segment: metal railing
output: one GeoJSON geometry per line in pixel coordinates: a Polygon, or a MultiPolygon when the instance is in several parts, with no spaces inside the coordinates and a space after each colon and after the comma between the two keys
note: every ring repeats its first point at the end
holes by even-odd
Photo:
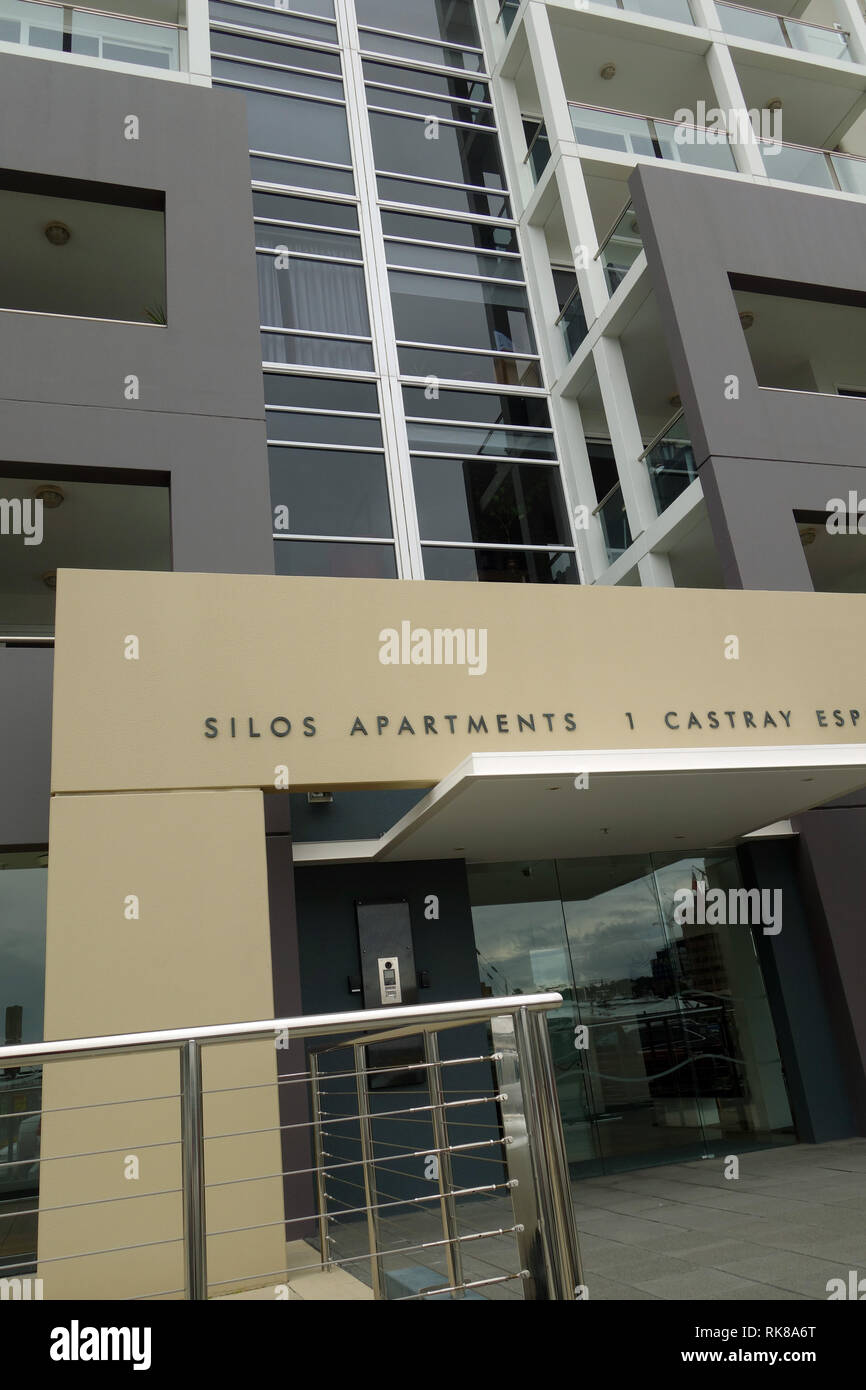
{"type": "Polygon", "coordinates": [[[184,59],[182,46],[185,28],[177,23],[138,15],[122,14],[109,9],[59,3],[55,0],[0,0],[0,40],[28,47],[169,70],[179,70],[184,59]]]}
{"type": "Polygon", "coordinates": [[[614,293],[643,249],[643,244],[632,202],[629,200],[617,217],[598,247],[593,259],[601,259],[610,295],[614,293]]]}
{"type": "Polygon", "coordinates": [[[684,412],[681,408],[658,432],[638,457],[640,461],[645,461],[651,481],[656,508],[659,515],[684,491],[697,476],[697,471],[691,439],[685,420],[684,412]]]}
{"type": "Polygon", "coordinates": [[[738,171],[730,137],[726,132],[689,123],[571,101],[569,105],[574,136],[578,144],[636,156],[662,159],[732,172],[738,171]]]}
{"type": "Polygon", "coordinates": [[[9,1169],[43,1174],[40,1196],[25,1192],[0,1219],[39,1216],[39,1257],[0,1260],[0,1273],[23,1283],[38,1268],[41,1297],[69,1297],[69,1278],[80,1297],[132,1298],[179,1297],[196,1300],[253,1289],[291,1290],[293,1280],[313,1277],[350,1279],[337,1296],[386,1299],[509,1297],[569,1301],[583,1294],[567,1164],[545,1016],[563,1001],[551,993],[321,1015],[0,1047],[0,1091],[27,1073],[30,1110],[0,1114],[0,1186],[9,1169]],[[116,1194],[102,1182],[94,1197],[92,1161],[171,1149],[180,1181],[152,1192],[116,1194]],[[282,1242],[276,1267],[251,1269],[249,1250],[237,1269],[227,1269],[223,1237],[255,1239],[270,1231],[266,1257],[282,1242]],[[177,1286],[148,1288],[147,1248],[172,1261],[177,1286]],[[170,1219],[157,1208],[147,1239],[125,1240],[127,1232],[142,1233],[140,1201],[176,1199],[170,1219]],[[176,1125],[141,1126],[139,1106],[179,1102],[176,1125]],[[86,1064],[136,1057],[133,1071],[115,1074],[109,1097],[93,1095],[107,1073],[86,1064]],[[279,1105],[278,1124],[244,1124],[243,1107],[252,1093],[254,1102],[279,1105]],[[245,1185],[275,1182],[268,1202],[243,1224],[245,1185]],[[84,1212],[92,1248],[69,1249],[69,1227],[49,1225],[84,1212]],[[20,1128],[39,1119],[42,1152],[21,1157],[20,1128]],[[280,1141],[280,1172],[260,1172],[264,1134],[280,1141]],[[239,1078],[236,1044],[260,1044],[239,1078]],[[46,1076],[63,1063],[63,1088],[46,1097],[46,1076]],[[166,1054],[177,1057],[177,1086],[166,1085],[166,1054]],[[29,1068],[43,1069],[43,1088],[40,1094],[29,1068]],[[227,1167],[222,1141],[231,1143],[234,1167],[227,1167]],[[60,1170],[67,1200],[55,1203],[60,1170]],[[287,1143],[295,1145],[295,1165],[286,1164],[287,1143]],[[234,1122],[226,1132],[217,1123],[228,1112],[234,1122]],[[295,1065],[311,1042],[308,1065],[295,1065]],[[52,1293],[57,1268],[68,1271],[52,1293]],[[109,1272],[90,1261],[113,1260],[109,1272]],[[214,1227],[215,1200],[223,1221],[214,1227]],[[210,1275],[214,1254],[222,1267],[210,1275]]]}
{"type": "Polygon", "coordinates": [[[719,16],[723,31],[729,35],[786,47],[790,49],[849,62],[853,61],[848,48],[849,34],[837,25],[827,26],[796,19],[776,13],[739,5],[727,0],[718,0],[719,16]]]}

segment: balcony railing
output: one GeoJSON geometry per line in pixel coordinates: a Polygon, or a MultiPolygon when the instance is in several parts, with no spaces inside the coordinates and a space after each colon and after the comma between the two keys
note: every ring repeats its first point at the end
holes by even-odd
{"type": "Polygon", "coordinates": [[[619,285],[625,278],[643,248],[643,244],[633,207],[630,200],[603,240],[593,258],[600,259],[603,266],[610,295],[614,294],[619,285]]]}
{"type": "Polygon", "coordinates": [[[6,1218],[39,1217],[39,1251],[3,1264],[12,1297],[28,1299],[37,1269],[41,1298],[127,1298],[208,1299],[245,1287],[290,1298],[294,1279],[323,1275],[336,1298],[397,1300],[516,1297],[528,1300],[573,1301],[584,1293],[546,1014],[562,1005],[560,993],[531,994],[0,1047],[0,1070],[28,1070],[24,1107],[0,1118],[0,1177],[31,1198],[6,1218]],[[165,1179],[155,1190],[132,1194],[118,1190],[119,1156],[139,1151],[142,1134],[165,1179]],[[62,1104],[47,1103],[37,1073],[63,1062],[62,1104]],[[145,1070],[170,1056],[154,1097],[145,1070]],[[284,1179],[291,1180],[297,1211],[286,1217],[284,1179]],[[236,1060],[221,1075],[219,1055],[227,1046],[236,1060]],[[295,1118],[280,1120],[279,1094],[295,1118]],[[290,1132],[292,1158],[281,1145],[281,1137],[290,1132]],[[319,1042],[305,1059],[304,1042],[319,1042]],[[70,1230],[86,1243],[71,1246],[70,1230]]]}
{"type": "Polygon", "coordinates": [[[792,19],[786,16],[733,4],[726,0],[718,0],[717,6],[723,31],[729,35],[784,47],[815,55],[848,62],[853,61],[848,45],[849,35],[839,27],[829,27],[792,19]]]}
{"type": "Polygon", "coordinates": [[[550,146],[544,122],[540,121],[529,142],[524,162],[528,162],[532,172],[534,181],[537,183],[550,158],[550,146]]]}
{"type": "Polygon", "coordinates": [[[609,563],[613,563],[631,546],[632,540],[620,483],[618,480],[595,508],[593,514],[598,515],[601,525],[609,563]]]}
{"type": "Polygon", "coordinates": [[[650,477],[657,511],[660,516],[697,476],[693,450],[682,409],[662,429],[648,445],[640,456],[646,463],[650,477]]]}
{"type": "Polygon", "coordinates": [[[728,136],[723,132],[664,119],[570,102],[573,132],[577,143],[636,156],[647,157],[736,172],[737,166],[728,136]]]}
{"type": "Polygon", "coordinates": [[[693,26],[695,22],[687,0],[593,0],[593,2],[610,7],[693,26]]]}
{"type": "Polygon", "coordinates": [[[556,321],[562,332],[569,358],[573,356],[587,335],[588,326],[579,291],[579,287],[575,285],[556,321]]]}
{"type": "Polygon", "coordinates": [[[854,155],[780,142],[776,144],[761,142],[761,148],[767,174],[771,179],[866,196],[866,159],[854,155]]]}
{"type": "Polygon", "coordinates": [[[36,49],[168,70],[179,70],[181,63],[180,26],[169,22],[122,15],[110,11],[80,6],[60,5],[48,0],[0,0],[0,41],[36,49]]]}

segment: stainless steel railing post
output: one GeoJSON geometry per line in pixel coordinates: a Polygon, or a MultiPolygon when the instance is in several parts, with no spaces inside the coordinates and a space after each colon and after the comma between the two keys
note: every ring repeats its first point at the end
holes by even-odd
{"type": "Polygon", "coordinates": [[[423,1040],[425,1060],[428,1064],[428,1088],[431,1107],[432,1129],[436,1153],[443,1233],[447,1241],[446,1251],[449,1285],[454,1289],[453,1298],[463,1298],[463,1271],[456,1206],[453,1194],[453,1177],[447,1125],[445,1116],[438,1041],[436,1033],[424,1031],[423,1040]]]}
{"type": "Polygon", "coordinates": [[[561,1301],[574,1301],[577,1286],[583,1283],[570,1188],[566,1151],[557,1099],[549,1037],[545,1020],[525,1009],[518,1009],[515,1018],[515,1035],[522,1081],[522,1092],[527,1115],[527,1129],[538,1195],[538,1205],[544,1229],[544,1245],[548,1266],[549,1298],[561,1301]]]}
{"type": "Polygon", "coordinates": [[[318,1223],[321,1261],[325,1272],[331,1269],[330,1253],[330,1239],[328,1228],[327,1194],[325,1184],[324,1157],[322,1138],[322,1123],[318,1060],[314,1052],[309,1057],[311,1081],[311,1100],[313,1115],[313,1143],[318,1209],[318,1223]]]}
{"type": "Polygon", "coordinates": [[[363,1180],[367,1218],[368,1237],[370,1246],[372,1283],[375,1300],[384,1299],[384,1286],[382,1265],[379,1246],[378,1216],[375,1207],[377,1194],[373,1156],[372,1128],[370,1118],[365,1049],[363,1045],[355,1044],[353,1050],[358,1104],[363,1180]]]}
{"type": "Polygon", "coordinates": [[[202,1069],[200,1045],[195,1040],[187,1039],[180,1048],[180,1090],[183,1214],[183,1235],[185,1266],[185,1295],[188,1300],[206,1300],[208,1295],[206,1229],[202,1069]]]}

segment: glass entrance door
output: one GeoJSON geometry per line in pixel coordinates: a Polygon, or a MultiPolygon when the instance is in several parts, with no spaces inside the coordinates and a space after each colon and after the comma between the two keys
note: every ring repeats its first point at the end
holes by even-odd
{"type": "Polygon", "coordinates": [[[481,979],[493,994],[558,990],[564,1006],[550,1016],[549,1026],[569,1160],[575,1169],[588,1173],[709,1155],[716,1145],[793,1142],[794,1134],[771,1017],[749,926],[678,925],[674,895],[680,888],[740,887],[735,856],[698,854],[683,858],[661,855],[470,866],[469,879],[481,979]]]}

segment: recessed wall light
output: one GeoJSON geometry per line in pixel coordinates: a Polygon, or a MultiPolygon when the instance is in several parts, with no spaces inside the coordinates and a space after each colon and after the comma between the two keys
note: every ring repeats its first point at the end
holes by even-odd
{"type": "Polygon", "coordinates": [[[800,536],[801,542],[804,547],[808,546],[814,543],[817,535],[816,529],[812,527],[808,527],[800,530],[800,536]]]}
{"type": "Polygon", "coordinates": [[[603,65],[598,73],[603,80],[610,80],[615,76],[616,70],[616,65],[611,62],[603,65]]]}
{"type": "Polygon", "coordinates": [[[41,485],[35,489],[35,497],[42,502],[45,509],[56,509],[61,506],[65,498],[65,494],[62,488],[58,485],[41,485]]]}
{"type": "Polygon", "coordinates": [[[44,234],[47,240],[53,245],[58,246],[62,246],[67,244],[71,238],[71,232],[69,228],[65,223],[58,221],[52,221],[45,226],[44,230],[44,234]]]}
{"type": "Polygon", "coordinates": [[[755,321],[755,315],[753,311],[749,310],[744,310],[739,312],[739,319],[744,330],[750,329],[753,325],[755,321]]]}
{"type": "Polygon", "coordinates": [[[783,105],[782,98],[775,97],[767,101],[765,109],[772,111],[781,110],[783,105]]]}

